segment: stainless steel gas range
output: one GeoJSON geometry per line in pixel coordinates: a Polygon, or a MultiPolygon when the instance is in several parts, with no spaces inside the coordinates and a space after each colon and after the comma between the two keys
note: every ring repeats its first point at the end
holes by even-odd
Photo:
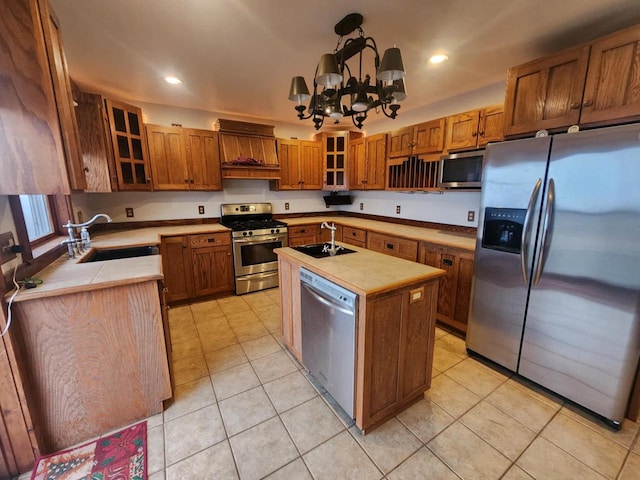
{"type": "Polygon", "coordinates": [[[272,250],[288,246],[288,240],[287,225],[272,218],[272,205],[268,203],[256,203],[254,204],[221,204],[221,224],[232,229],[232,239],[236,294],[243,294],[278,286],[278,265],[277,256],[272,250]]]}

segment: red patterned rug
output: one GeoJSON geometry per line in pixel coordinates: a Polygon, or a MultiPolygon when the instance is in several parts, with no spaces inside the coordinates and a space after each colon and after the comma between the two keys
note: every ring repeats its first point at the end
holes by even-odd
{"type": "Polygon", "coordinates": [[[143,480],[147,478],[146,420],[145,421],[89,443],[75,448],[40,457],[37,461],[30,480],[143,480]]]}

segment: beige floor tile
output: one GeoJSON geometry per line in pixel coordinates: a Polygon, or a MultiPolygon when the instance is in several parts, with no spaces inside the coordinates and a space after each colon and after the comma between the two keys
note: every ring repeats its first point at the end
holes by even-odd
{"type": "Polygon", "coordinates": [[[173,362],[173,367],[174,383],[176,386],[184,384],[206,376],[208,375],[208,371],[204,355],[199,355],[201,356],[187,358],[179,360],[173,362]]]}
{"type": "Polygon", "coordinates": [[[198,319],[203,317],[207,318],[208,317],[212,318],[224,316],[224,313],[216,300],[209,300],[205,301],[197,302],[189,304],[190,309],[195,321],[198,322],[198,319]]]}
{"type": "Polygon", "coordinates": [[[397,415],[397,418],[419,438],[424,443],[428,442],[439,433],[455,421],[454,417],[450,415],[442,408],[428,398],[424,398],[397,415]]]}
{"type": "Polygon", "coordinates": [[[435,331],[435,339],[438,339],[444,336],[449,334],[450,333],[438,326],[436,326],[435,331]]]}
{"type": "Polygon", "coordinates": [[[515,376],[507,381],[511,382],[511,383],[518,388],[535,397],[535,398],[557,410],[558,410],[564,405],[564,400],[558,396],[525,379],[515,376]]]}
{"type": "Polygon", "coordinates": [[[170,329],[171,341],[173,345],[180,342],[198,337],[198,333],[196,327],[196,325],[190,317],[188,319],[182,320],[175,322],[175,325],[171,325],[170,329]]]}
{"type": "Polygon", "coordinates": [[[240,344],[233,345],[209,352],[205,356],[208,368],[211,374],[249,362],[240,344]]]}
{"type": "Polygon", "coordinates": [[[562,413],[605,436],[613,440],[617,443],[627,448],[631,447],[634,439],[640,429],[640,423],[634,422],[627,419],[623,420],[620,430],[616,431],[602,424],[593,416],[573,406],[566,405],[561,408],[562,413]]]}
{"type": "Polygon", "coordinates": [[[483,397],[489,394],[508,379],[497,372],[492,372],[486,367],[482,365],[472,358],[468,358],[457,364],[446,371],[446,375],[476,394],[483,397]]]}
{"type": "Polygon", "coordinates": [[[243,296],[243,300],[254,310],[257,308],[266,307],[274,305],[273,301],[263,290],[258,292],[254,292],[243,296]]]}
{"type": "Polygon", "coordinates": [[[460,423],[454,423],[428,443],[428,447],[456,473],[462,478],[499,478],[511,465],[510,461],[466,427],[460,423]]]}
{"type": "Polygon", "coordinates": [[[280,306],[274,303],[270,303],[272,304],[253,308],[254,313],[256,314],[261,321],[270,320],[275,320],[280,321],[281,317],[280,316],[280,306]]]}
{"type": "Polygon", "coordinates": [[[216,395],[218,401],[222,400],[260,385],[260,382],[251,365],[247,363],[234,367],[230,368],[220,372],[214,373],[211,377],[216,395]]]}
{"type": "Polygon", "coordinates": [[[459,480],[459,477],[451,470],[427,448],[423,447],[414,454],[396,469],[386,476],[390,480],[420,480],[424,479],[445,480],[459,480]]]}
{"type": "Polygon", "coordinates": [[[240,325],[236,327],[232,327],[233,331],[238,339],[238,341],[242,343],[247,341],[261,337],[270,335],[270,333],[263,324],[259,321],[250,324],[240,325]]]}
{"type": "Polygon", "coordinates": [[[186,319],[192,319],[192,315],[190,307],[187,305],[176,307],[170,307],[168,311],[168,317],[172,327],[175,325],[172,325],[176,322],[182,323],[186,319]]]}
{"type": "Polygon", "coordinates": [[[282,348],[274,338],[270,335],[266,335],[258,338],[242,342],[241,345],[247,357],[250,361],[278,352],[282,352],[282,348]]]}
{"type": "Polygon", "coordinates": [[[304,376],[298,371],[264,384],[263,387],[269,396],[277,411],[281,413],[305,402],[313,398],[318,395],[316,391],[304,376]]]}
{"type": "Polygon", "coordinates": [[[480,401],[480,397],[456,382],[443,373],[432,380],[431,388],[424,395],[437,404],[453,416],[457,418],[475,405],[480,401]]]}
{"type": "Polygon", "coordinates": [[[147,430],[147,472],[151,474],[164,469],[165,467],[164,442],[164,425],[159,425],[147,430]]]}
{"type": "Polygon", "coordinates": [[[221,316],[214,312],[194,314],[194,321],[197,327],[202,325],[206,325],[211,327],[222,326],[229,326],[227,318],[220,309],[221,316]]]}
{"type": "Polygon", "coordinates": [[[148,476],[148,480],[165,480],[165,470],[161,470],[161,471],[156,472],[148,476]]]}
{"type": "Polygon", "coordinates": [[[632,449],[633,452],[640,454],[640,435],[639,435],[632,449]]]}
{"type": "Polygon", "coordinates": [[[228,322],[233,328],[238,327],[245,325],[254,323],[260,321],[259,317],[251,310],[240,312],[234,314],[226,315],[226,318],[228,322]]]}
{"type": "Polygon", "coordinates": [[[534,393],[533,395],[524,389],[518,387],[512,380],[509,380],[502,385],[488,396],[486,400],[490,403],[536,432],[540,432],[556,413],[560,408],[559,404],[554,408],[540,400],[534,393]]]}
{"type": "Polygon", "coordinates": [[[182,360],[187,358],[194,357],[199,357],[203,355],[200,339],[196,336],[196,337],[181,341],[177,343],[172,343],[172,361],[182,360]]]}
{"type": "Polygon", "coordinates": [[[452,334],[449,334],[444,336],[438,337],[436,341],[436,345],[463,357],[467,357],[467,354],[465,340],[452,334]]]}
{"type": "Polygon", "coordinates": [[[149,429],[159,425],[162,425],[164,421],[163,418],[163,413],[159,413],[146,418],[146,422],[147,420],[147,429],[149,429]]]}
{"type": "Polygon", "coordinates": [[[278,417],[273,418],[231,438],[230,443],[242,480],[250,480],[262,478],[294,460],[299,455],[290,438],[278,417]]]}
{"type": "Polygon", "coordinates": [[[249,304],[245,302],[241,296],[229,296],[217,300],[218,304],[226,315],[230,315],[242,312],[251,310],[249,304]]]}
{"type": "Polygon", "coordinates": [[[223,329],[217,335],[201,336],[200,339],[203,351],[205,354],[240,343],[239,342],[235,334],[231,329],[223,329]]]}
{"type": "Polygon", "coordinates": [[[486,401],[482,401],[462,417],[460,421],[466,426],[501,453],[514,462],[522,452],[526,449],[536,436],[536,432],[529,429],[486,401]]]}
{"type": "Polygon", "coordinates": [[[200,338],[213,337],[226,334],[232,332],[231,326],[228,322],[226,317],[220,317],[218,318],[200,322],[196,324],[196,327],[200,338]]]}
{"type": "Polygon", "coordinates": [[[256,373],[263,384],[297,371],[298,370],[296,366],[282,350],[278,347],[278,351],[274,353],[261,357],[251,362],[256,373]]]}
{"type": "Polygon", "coordinates": [[[228,436],[230,437],[250,428],[276,415],[276,411],[271,404],[263,388],[260,386],[221,401],[219,405],[220,410],[228,436]]]}
{"type": "Polygon", "coordinates": [[[621,468],[628,451],[623,447],[579,422],[561,413],[554,417],[541,433],[541,436],[575,457],[583,463],[609,478],[615,478],[621,468]]]}
{"type": "Polygon", "coordinates": [[[226,437],[218,406],[214,404],[165,423],[165,457],[167,465],[171,465],[221,441],[226,437]]]}
{"type": "Polygon", "coordinates": [[[269,480],[313,480],[307,468],[302,459],[298,458],[265,478],[269,480]]]}
{"type": "Polygon", "coordinates": [[[230,480],[239,479],[231,450],[228,441],[223,441],[181,461],[167,468],[167,480],[189,480],[196,479],[219,480],[230,480]]]}
{"type": "Polygon", "coordinates": [[[213,389],[210,377],[207,376],[175,387],[173,403],[165,410],[164,415],[165,423],[183,415],[193,412],[216,402],[216,398],[213,389]]]}
{"type": "Polygon", "coordinates": [[[356,440],[383,473],[388,473],[413,454],[422,446],[422,442],[414,435],[401,423],[397,419],[392,418],[369,433],[364,435],[354,426],[349,431],[356,440]]]}
{"type": "Polygon", "coordinates": [[[282,326],[280,318],[276,318],[278,319],[273,319],[261,320],[264,325],[270,333],[275,334],[280,334],[281,332],[282,326]]]}
{"type": "Polygon", "coordinates": [[[464,357],[456,354],[436,344],[434,348],[433,367],[441,372],[443,372],[464,360],[464,357]]]}
{"type": "Polygon", "coordinates": [[[345,428],[338,418],[320,397],[315,398],[292,409],[282,414],[281,418],[299,450],[303,454],[314,448],[323,442],[334,436],[345,428]]]}
{"type": "Polygon", "coordinates": [[[379,479],[383,476],[348,432],[344,431],[303,456],[303,458],[315,480],[356,479],[360,480],[379,479]]]}
{"type": "Polygon", "coordinates": [[[640,478],[640,455],[633,453],[631,453],[628,458],[618,479],[619,480],[636,480],[640,478]]]}
{"type": "Polygon", "coordinates": [[[572,456],[542,437],[538,437],[517,461],[516,464],[535,479],[568,479],[593,480],[606,478],[582,463],[572,456]]]}
{"type": "Polygon", "coordinates": [[[519,467],[515,465],[513,465],[502,478],[501,480],[536,480],[532,477],[519,467]]]}

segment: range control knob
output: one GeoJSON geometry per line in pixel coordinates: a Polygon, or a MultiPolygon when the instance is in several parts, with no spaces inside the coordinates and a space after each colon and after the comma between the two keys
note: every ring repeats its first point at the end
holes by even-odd
{"type": "Polygon", "coordinates": [[[252,236],[253,234],[252,230],[251,232],[250,230],[248,233],[249,236],[252,236]]]}
{"type": "Polygon", "coordinates": [[[275,232],[275,230],[273,229],[271,229],[271,233],[274,234],[275,232]]]}
{"type": "Polygon", "coordinates": [[[276,229],[276,233],[280,233],[280,229],[278,229],[280,228],[276,229]]]}
{"type": "Polygon", "coordinates": [[[243,236],[247,236],[247,232],[245,230],[242,234],[243,236]]]}

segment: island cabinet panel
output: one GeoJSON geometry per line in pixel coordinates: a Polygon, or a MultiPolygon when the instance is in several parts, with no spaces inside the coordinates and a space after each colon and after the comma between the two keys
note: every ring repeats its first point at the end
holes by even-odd
{"type": "Polygon", "coordinates": [[[374,232],[369,232],[367,238],[367,248],[376,251],[413,261],[417,261],[418,249],[418,242],[416,241],[374,232]]]}
{"type": "Polygon", "coordinates": [[[188,240],[188,236],[174,236],[170,237],[163,237],[161,243],[161,252],[164,280],[167,291],[167,302],[172,303],[178,301],[186,300],[192,297],[193,285],[193,276],[190,251],[188,240]]]}
{"type": "Polygon", "coordinates": [[[342,241],[359,247],[366,248],[367,236],[367,231],[362,229],[353,228],[353,227],[344,226],[343,228],[342,241]]]}
{"type": "Polygon", "coordinates": [[[162,411],[162,401],[172,397],[157,280],[70,294],[20,301],[13,306],[17,321],[12,325],[12,335],[24,353],[20,366],[25,376],[37,417],[36,424],[43,438],[43,454],[59,450],[162,411]]]}
{"type": "Polygon", "coordinates": [[[301,293],[299,269],[301,265],[289,261],[279,256],[279,280],[281,300],[280,305],[281,310],[282,334],[284,341],[288,348],[298,361],[302,362],[302,345],[301,322],[301,293]]]}

